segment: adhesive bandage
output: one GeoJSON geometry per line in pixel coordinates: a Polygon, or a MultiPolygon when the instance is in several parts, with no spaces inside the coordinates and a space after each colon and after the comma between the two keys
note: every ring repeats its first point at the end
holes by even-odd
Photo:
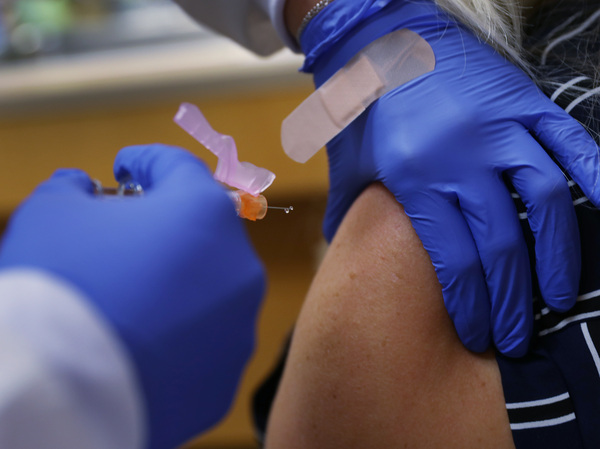
{"type": "Polygon", "coordinates": [[[355,119],[372,103],[387,92],[433,70],[435,66],[435,56],[429,44],[416,33],[406,29],[401,29],[375,40],[356,55],[327,81],[296,108],[282,123],[281,136],[282,145],[286,154],[295,161],[303,163],[308,160],[355,119]]]}

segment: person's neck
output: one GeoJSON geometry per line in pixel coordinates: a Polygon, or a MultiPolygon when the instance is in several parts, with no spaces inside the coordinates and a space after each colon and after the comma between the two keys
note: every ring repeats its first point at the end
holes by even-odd
{"type": "Polygon", "coordinates": [[[317,4],[319,0],[287,0],[284,7],[284,18],[287,29],[295,37],[302,22],[307,13],[317,4]]]}

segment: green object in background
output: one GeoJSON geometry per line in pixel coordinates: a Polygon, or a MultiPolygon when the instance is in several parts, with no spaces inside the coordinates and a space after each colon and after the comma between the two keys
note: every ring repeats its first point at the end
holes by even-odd
{"type": "Polygon", "coordinates": [[[34,24],[46,33],[62,33],[66,31],[71,24],[72,20],[71,2],[68,0],[18,0],[15,5],[15,9],[19,22],[24,23],[34,24]]]}

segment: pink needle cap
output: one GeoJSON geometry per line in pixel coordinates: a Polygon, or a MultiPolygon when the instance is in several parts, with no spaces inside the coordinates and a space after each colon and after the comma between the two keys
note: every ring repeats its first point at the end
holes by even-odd
{"type": "Polygon", "coordinates": [[[189,103],[182,103],[174,119],[177,124],[219,158],[214,175],[215,179],[232,187],[237,188],[256,196],[270,186],[275,178],[275,174],[266,169],[259,167],[247,162],[239,162],[235,140],[230,136],[218,133],[212,128],[197,106],[189,103]]]}

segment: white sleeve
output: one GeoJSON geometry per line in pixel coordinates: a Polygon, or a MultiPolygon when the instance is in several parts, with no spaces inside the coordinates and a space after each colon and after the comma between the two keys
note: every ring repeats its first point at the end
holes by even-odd
{"type": "Polygon", "coordinates": [[[268,55],[285,46],[296,52],[300,51],[294,37],[289,34],[285,26],[283,12],[285,0],[175,0],[192,18],[219,33],[229,37],[246,48],[260,55],[268,55]]]}
{"type": "Polygon", "coordinates": [[[13,270],[0,273],[0,449],[141,449],[144,445],[144,420],[141,396],[128,357],[109,328],[87,304],[82,294],[53,277],[35,270],[13,270]]]}

